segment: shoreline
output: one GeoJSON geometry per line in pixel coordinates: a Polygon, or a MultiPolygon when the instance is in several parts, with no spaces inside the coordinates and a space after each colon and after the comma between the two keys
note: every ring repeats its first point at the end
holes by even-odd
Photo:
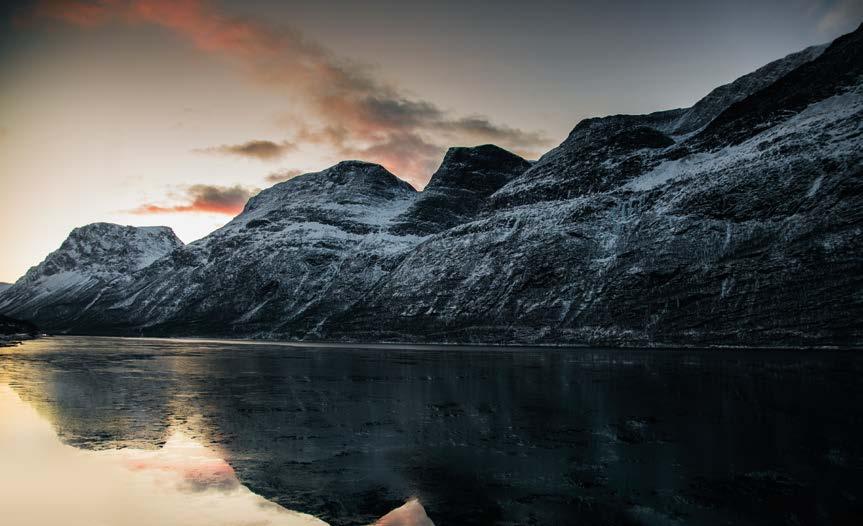
{"type": "Polygon", "coordinates": [[[37,339],[41,336],[39,335],[31,335],[24,333],[19,333],[17,334],[6,334],[0,335],[0,348],[5,347],[14,347],[19,345],[26,341],[37,339]]]}
{"type": "Polygon", "coordinates": [[[387,350],[391,349],[414,350],[480,350],[484,348],[514,351],[549,350],[662,351],[730,351],[809,352],[856,352],[863,351],[863,347],[832,345],[808,346],[778,345],[774,346],[744,345],[692,345],[656,343],[650,344],[618,344],[564,343],[558,344],[542,343],[532,344],[510,343],[482,343],[385,341],[373,342],[361,341],[305,340],[288,340],[253,338],[238,338],[215,336],[145,336],[68,333],[70,334],[49,334],[23,339],[27,340],[42,337],[72,337],[107,338],[165,341],[173,342],[220,343],[226,342],[249,345],[275,345],[291,347],[346,349],[354,348],[387,350]]]}

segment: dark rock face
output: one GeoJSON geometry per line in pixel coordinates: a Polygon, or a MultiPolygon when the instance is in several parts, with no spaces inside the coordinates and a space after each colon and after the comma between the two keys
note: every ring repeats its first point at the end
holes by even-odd
{"type": "MultiPolygon", "coordinates": [[[[24,279],[0,297],[0,311],[28,313],[40,326],[46,319],[71,331],[384,341],[657,345],[862,345],[863,325],[863,30],[859,29],[824,48],[813,48],[778,61],[713,92],[693,107],[638,116],[620,115],[581,121],[562,144],[532,164],[493,146],[451,149],[425,191],[418,193],[378,165],[350,161],[276,185],[250,200],[243,213],[221,229],[144,267],[127,266],[108,287],[80,288],[51,301],[51,315],[18,299],[42,290],[24,279]]],[[[43,270],[75,268],[75,259],[57,258],[43,270]]]]}
{"type": "Polygon", "coordinates": [[[396,219],[391,231],[397,233],[424,235],[433,234],[475,219],[480,210],[487,204],[488,197],[508,182],[529,168],[530,162],[494,145],[485,145],[472,148],[451,148],[446,154],[440,167],[433,175],[428,185],[406,212],[396,219]]]}

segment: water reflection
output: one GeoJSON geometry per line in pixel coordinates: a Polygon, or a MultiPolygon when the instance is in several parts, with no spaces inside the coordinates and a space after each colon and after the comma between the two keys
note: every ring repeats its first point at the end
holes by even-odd
{"type": "MultiPolygon", "coordinates": [[[[132,448],[92,451],[83,450],[62,444],[49,423],[23,401],[8,385],[0,384],[0,467],[0,506],[4,523],[19,526],[63,525],[68,526],[103,524],[118,526],[180,525],[185,526],[327,526],[325,522],[308,515],[288,510],[255,494],[240,483],[230,465],[216,453],[177,431],[171,431],[162,448],[146,450],[132,448]]],[[[419,503],[414,499],[377,521],[378,526],[433,526],[419,503]]]]}
{"type": "Polygon", "coordinates": [[[126,449],[95,451],[85,451],[61,444],[49,423],[27,405],[6,385],[0,385],[0,464],[0,499],[4,523],[25,526],[63,525],[68,526],[102,524],[140,526],[179,524],[192,526],[197,525],[325,526],[324,522],[307,515],[287,510],[253,493],[239,482],[230,466],[213,452],[178,432],[172,434],[164,446],[157,450],[126,449]]]}
{"type": "Polygon", "coordinates": [[[863,367],[856,355],[839,353],[679,352],[652,351],[451,349],[404,348],[360,349],[109,338],[51,338],[0,351],[0,377],[51,422],[64,443],[87,449],[151,449],[170,445],[176,432],[224,458],[242,485],[288,509],[310,514],[335,525],[367,524],[416,496],[438,524],[775,524],[856,524],[863,513],[863,411],[863,367]]]}

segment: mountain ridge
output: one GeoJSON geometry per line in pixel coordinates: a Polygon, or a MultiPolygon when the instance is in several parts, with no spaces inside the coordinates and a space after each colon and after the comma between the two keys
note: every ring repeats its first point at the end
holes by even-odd
{"type": "Polygon", "coordinates": [[[68,332],[357,341],[397,341],[443,343],[779,346],[859,346],[863,340],[863,257],[861,253],[863,81],[863,28],[833,42],[794,53],[714,90],[690,108],[640,115],[618,115],[581,120],[561,144],[532,163],[493,145],[450,149],[424,191],[418,192],[377,164],[348,161],[280,183],[251,198],[240,215],[201,240],[171,249],[147,266],[127,269],[81,294],[64,294],[62,314],[45,318],[44,311],[10,299],[9,290],[0,293],[0,312],[12,305],[14,314],[30,314],[41,327],[68,332]]]}

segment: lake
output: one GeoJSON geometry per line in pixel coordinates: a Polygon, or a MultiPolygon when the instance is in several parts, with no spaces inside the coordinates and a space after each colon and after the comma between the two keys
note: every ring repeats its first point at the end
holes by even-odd
{"type": "Polygon", "coordinates": [[[0,508],[12,524],[210,524],[367,524],[416,498],[436,526],[551,524],[863,524],[863,360],[853,353],[833,351],[655,350],[496,348],[380,345],[373,348],[223,341],[77,337],[51,337],[0,350],[0,508]]]}

